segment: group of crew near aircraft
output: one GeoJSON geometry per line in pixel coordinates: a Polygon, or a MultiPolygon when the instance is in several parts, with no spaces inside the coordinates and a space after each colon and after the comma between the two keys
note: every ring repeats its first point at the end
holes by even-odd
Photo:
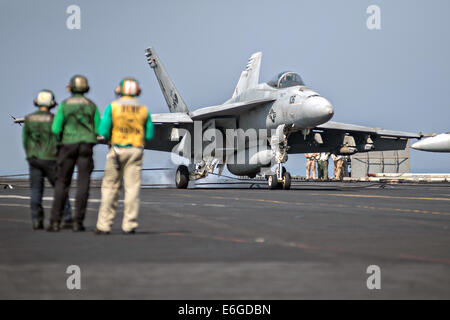
{"type": "Polygon", "coordinates": [[[54,188],[54,197],[51,212],[50,223],[46,229],[50,232],[58,232],[61,228],[71,229],[76,232],[85,231],[84,222],[88,200],[91,174],[94,168],[93,155],[93,147],[97,142],[98,135],[106,138],[111,146],[106,158],[106,165],[101,188],[101,202],[96,227],[93,231],[97,234],[108,234],[114,221],[118,199],[123,181],[125,192],[122,231],[126,234],[133,234],[138,226],[139,199],[144,143],[152,139],[154,130],[150,112],[137,98],[141,91],[137,80],[133,78],[124,78],[116,88],[115,92],[118,98],[106,106],[102,119],[96,104],[84,96],[89,90],[87,77],[76,75],[71,78],[67,88],[71,96],[58,105],[51,90],[41,90],[33,102],[39,110],[25,117],[23,128],[23,143],[29,167],[31,190],[31,209],[32,225],[34,230],[44,229],[44,213],[42,202],[45,177],[54,188]],[[77,166],[77,190],[75,204],[75,212],[72,218],[72,211],[68,197],[75,166],[77,166]],[[57,106],[56,113],[52,114],[50,110],[57,106]]]}
{"type": "MultiPolygon", "coordinates": [[[[261,52],[253,54],[241,76],[231,99],[221,105],[203,108],[190,112],[153,48],[146,48],[147,63],[154,71],[171,113],[153,115],[159,134],[170,135],[170,139],[159,138],[147,143],[153,138],[155,130],[149,109],[137,99],[141,92],[138,81],[133,78],[124,78],[114,91],[118,97],[107,106],[102,118],[96,105],[84,95],[90,90],[85,76],[76,75],[71,78],[67,88],[71,96],[58,105],[51,90],[42,90],[34,100],[37,111],[24,118],[23,143],[29,165],[31,192],[31,213],[34,230],[44,229],[44,215],[42,201],[45,177],[55,188],[50,221],[47,231],[56,232],[63,228],[71,228],[75,231],[84,231],[84,220],[89,194],[90,180],[93,169],[93,147],[102,136],[110,143],[101,190],[101,203],[95,230],[95,234],[108,234],[114,221],[119,194],[123,183],[125,197],[122,229],[125,234],[135,233],[139,209],[139,195],[144,147],[161,151],[169,151],[176,147],[181,148],[187,136],[179,136],[179,128],[192,128],[193,122],[199,120],[212,127],[242,129],[248,128],[274,130],[267,147],[262,150],[248,147],[234,151],[241,155],[247,152],[254,159],[245,164],[227,163],[228,169],[232,174],[253,177],[264,170],[269,189],[281,188],[289,190],[291,182],[290,175],[283,166],[288,157],[287,153],[305,153],[307,174],[309,180],[311,168],[316,180],[316,160],[318,165],[319,179],[328,180],[328,162],[330,154],[334,162],[334,178],[338,180],[347,175],[349,155],[359,152],[394,150],[404,149],[411,138],[422,139],[421,134],[380,129],[329,121],[333,116],[334,112],[330,102],[306,86],[300,76],[293,72],[283,72],[267,83],[259,83],[259,71],[261,63],[261,52]],[[77,166],[77,188],[74,216],[68,197],[75,166],[77,166]],[[274,174],[271,169],[272,160],[276,160],[277,169],[274,174]],[[53,107],[57,107],[55,115],[50,112],[53,107]]],[[[177,188],[186,188],[189,181],[204,178],[218,166],[220,175],[225,163],[219,165],[212,159],[203,159],[191,172],[184,164],[178,167],[175,180],[177,188]]],[[[444,152],[450,151],[450,134],[444,134],[417,142],[412,147],[422,150],[444,152]]]]}
{"type": "Polygon", "coordinates": [[[309,180],[313,179],[314,180],[329,180],[328,170],[329,162],[330,155],[333,161],[333,168],[332,179],[342,181],[344,177],[348,177],[349,175],[348,166],[349,168],[350,157],[342,155],[326,152],[322,152],[320,153],[305,153],[306,163],[306,179],[309,180]]]}

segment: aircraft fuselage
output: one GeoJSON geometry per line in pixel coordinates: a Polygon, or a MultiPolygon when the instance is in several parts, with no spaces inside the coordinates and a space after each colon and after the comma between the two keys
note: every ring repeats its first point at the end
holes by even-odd
{"type": "Polygon", "coordinates": [[[250,128],[265,129],[274,129],[281,125],[286,125],[298,129],[308,129],[313,128],[330,120],[334,113],[331,103],[316,92],[304,86],[296,86],[280,89],[276,89],[271,87],[265,83],[263,83],[254,88],[248,90],[236,97],[226,103],[242,102],[259,99],[267,99],[271,98],[276,101],[267,104],[265,108],[259,108],[240,115],[239,127],[245,130],[250,128]]]}

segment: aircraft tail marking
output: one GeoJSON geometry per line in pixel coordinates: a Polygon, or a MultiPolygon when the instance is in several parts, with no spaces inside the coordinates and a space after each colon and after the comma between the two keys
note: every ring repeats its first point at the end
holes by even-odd
{"type": "Polygon", "coordinates": [[[146,54],[148,64],[154,71],[170,111],[172,113],[178,112],[187,113],[189,112],[188,108],[174,84],[164,67],[161,61],[153,48],[147,48],[145,51],[145,56],[146,54]]]}
{"type": "Polygon", "coordinates": [[[240,78],[236,87],[233,94],[232,98],[234,98],[246,90],[256,86],[259,82],[259,77],[260,69],[262,54],[261,52],[257,52],[252,55],[249,59],[245,70],[241,74],[240,78]]]}

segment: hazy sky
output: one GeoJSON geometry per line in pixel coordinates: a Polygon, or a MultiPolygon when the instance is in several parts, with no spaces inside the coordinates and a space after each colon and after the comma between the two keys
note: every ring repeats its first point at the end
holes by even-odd
{"type": "MultiPolygon", "coordinates": [[[[0,63],[0,87],[2,98],[0,117],[1,151],[0,174],[27,173],[27,165],[21,143],[21,127],[12,124],[9,115],[22,116],[35,110],[32,102],[39,89],[48,88],[55,92],[58,102],[66,98],[65,85],[73,74],[80,73],[88,76],[91,88],[88,97],[98,104],[101,113],[114,96],[113,90],[123,76],[133,76],[140,80],[143,91],[141,99],[155,113],[168,112],[167,107],[153,73],[145,62],[144,48],[154,46],[190,109],[219,104],[229,99],[249,56],[256,51],[263,51],[261,81],[265,81],[280,71],[289,69],[301,74],[306,84],[331,101],[336,111],[332,120],[412,132],[450,132],[450,18],[450,0],[416,0],[280,1],[193,1],[81,1],[11,1],[1,0],[0,25],[1,58],[0,63]],[[366,9],[371,3],[381,7],[381,30],[370,31],[366,26],[366,9]],[[67,7],[76,3],[81,9],[81,30],[70,30],[66,27],[67,7]]],[[[412,172],[450,172],[450,154],[435,154],[411,151],[412,172]]],[[[145,167],[155,167],[168,164],[169,154],[146,151],[145,167]]],[[[304,173],[304,156],[290,156],[287,167],[295,174],[304,173]]],[[[96,168],[103,169],[106,146],[96,146],[95,151],[96,168]]]]}

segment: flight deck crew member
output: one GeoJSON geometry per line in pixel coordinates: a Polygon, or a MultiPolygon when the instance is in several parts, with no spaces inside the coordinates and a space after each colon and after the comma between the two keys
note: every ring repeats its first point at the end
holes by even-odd
{"type": "Polygon", "coordinates": [[[343,167],[342,165],[343,171],[343,177],[349,177],[349,164],[351,160],[350,156],[344,156],[343,161],[343,167]]]}
{"type": "Polygon", "coordinates": [[[322,152],[319,157],[318,164],[318,173],[319,179],[324,180],[328,180],[328,163],[329,155],[331,155],[327,152],[322,152]]]}
{"type": "Polygon", "coordinates": [[[57,163],[57,180],[55,190],[51,221],[48,231],[59,231],[58,227],[63,207],[68,196],[75,165],[77,166],[77,189],[75,205],[75,214],[73,224],[73,231],[85,231],[83,223],[85,215],[89,193],[90,179],[91,174],[94,167],[93,158],[93,147],[97,142],[97,133],[100,120],[100,114],[95,104],[83,95],[89,91],[88,80],[83,76],[77,75],[72,77],[66,89],[71,93],[71,97],[63,101],[58,107],[52,127],[52,131],[59,137],[62,145],[59,152],[57,163]]]}
{"type": "Polygon", "coordinates": [[[332,154],[331,156],[333,160],[334,164],[334,172],[333,172],[335,181],[336,180],[342,180],[343,176],[342,175],[342,170],[344,159],[344,157],[345,156],[332,154]]]}
{"type": "Polygon", "coordinates": [[[305,154],[306,162],[306,179],[309,180],[310,178],[310,170],[312,170],[313,179],[317,179],[316,166],[316,162],[318,158],[319,154],[317,153],[307,153],[305,154]]]}
{"type": "Polygon", "coordinates": [[[139,207],[139,193],[141,185],[141,176],[143,156],[143,149],[146,141],[152,139],[154,130],[151,115],[146,106],[142,105],[136,97],[140,95],[140,89],[137,81],[133,78],[124,78],[114,92],[121,97],[114,101],[106,107],[99,129],[99,134],[109,140],[111,147],[107,155],[105,171],[101,189],[102,197],[96,229],[93,231],[97,234],[106,234],[110,232],[116,213],[117,204],[123,179],[124,187],[124,214],[122,224],[122,229],[125,234],[133,234],[138,226],[137,222],[139,207]]]}
{"type": "MultiPolygon", "coordinates": [[[[35,105],[39,110],[25,117],[22,139],[29,167],[30,184],[31,194],[31,201],[30,205],[31,209],[32,225],[34,230],[43,229],[44,211],[42,205],[42,199],[44,188],[44,178],[46,178],[52,186],[55,186],[56,174],[56,161],[58,153],[58,141],[56,136],[51,129],[54,116],[49,110],[57,105],[53,93],[49,90],[42,90],[34,100],[35,105]]],[[[63,222],[63,228],[71,227],[72,221],[70,203],[68,200],[64,209],[63,222]]]]}

